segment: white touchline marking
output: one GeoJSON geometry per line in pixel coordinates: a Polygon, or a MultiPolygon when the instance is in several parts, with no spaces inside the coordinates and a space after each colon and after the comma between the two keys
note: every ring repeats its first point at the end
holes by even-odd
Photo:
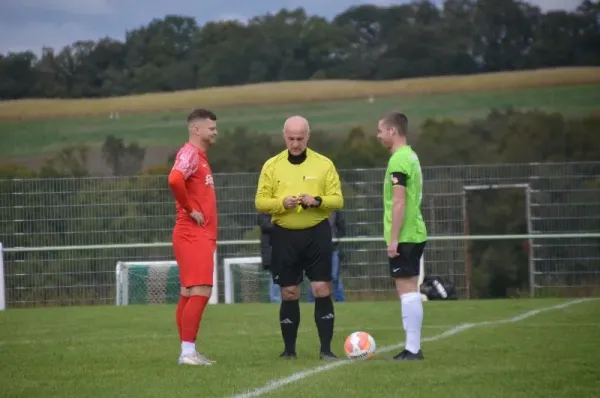
{"type": "MultiPolygon", "coordinates": [[[[461,324],[440,334],[427,338],[423,338],[421,342],[428,342],[440,340],[457,334],[464,331],[478,326],[495,325],[518,322],[543,312],[561,309],[577,304],[593,300],[592,298],[586,298],[577,300],[569,301],[562,304],[532,310],[510,318],[500,320],[461,324]]],[[[318,367],[295,373],[287,377],[270,381],[262,387],[240,394],[232,396],[231,398],[249,398],[258,397],[276,390],[289,384],[291,384],[310,376],[320,373],[345,365],[355,363],[355,361],[347,360],[341,360],[318,367]]],[[[404,346],[404,342],[401,343],[383,347],[377,350],[378,354],[396,350],[404,346]]]]}

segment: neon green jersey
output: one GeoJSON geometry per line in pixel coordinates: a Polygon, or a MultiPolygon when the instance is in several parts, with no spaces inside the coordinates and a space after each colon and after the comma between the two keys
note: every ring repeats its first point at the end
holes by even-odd
{"type": "Polygon", "coordinates": [[[389,159],[385,176],[383,193],[384,209],[384,238],[387,244],[389,244],[392,223],[393,185],[405,185],[406,189],[405,208],[405,213],[397,242],[405,242],[418,243],[426,241],[427,237],[426,226],[423,219],[421,211],[422,191],[422,174],[419,159],[417,155],[410,146],[406,145],[397,150],[389,159]]]}

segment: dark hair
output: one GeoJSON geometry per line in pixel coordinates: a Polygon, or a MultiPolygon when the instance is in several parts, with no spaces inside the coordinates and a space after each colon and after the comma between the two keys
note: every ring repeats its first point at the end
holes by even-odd
{"type": "Polygon", "coordinates": [[[187,122],[189,123],[195,120],[200,119],[209,119],[213,121],[216,121],[217,119],[216,115],[212,112],[208,110],[196,108],[192,110],[189,114],[187,118],[187,122]]]}
{"type": "Polygon", "coordinates": [[[408,134],[408,119],[406,115],[402,113],[398,112],[391,112],[384,116],[382,120],[384,124],[390,127],[396,128],[399,134],[404,135],[408,134]]]}

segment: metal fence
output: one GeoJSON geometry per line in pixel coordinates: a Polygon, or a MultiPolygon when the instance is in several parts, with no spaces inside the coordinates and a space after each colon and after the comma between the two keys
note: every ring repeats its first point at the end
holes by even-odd
{"type": "MultiPolygon", "coordinates": [[[[107,248],[109,244],[169,242],[174,219],[174,205],[165,176],[137,176],[133,177],[0,180],[0,240],[6,248],[25,248],[4,253],[6,294],[8,307],[24,306],[115,303],[115,264],[119,261],[137,261],[172,260],[170,246],[151,247],[107,248]],[[94,245],[94,249],[44,250],[34,251],[26,248],[76,246],[94,245]]],[[[459,237],[474,231],[475,210],[491,206],[505,206],[507,214],[522,210],[523,233],[588,233],[600,231],[600,162],[575,163],[454,166],[424,168],[423,213],[430,236],[456,236],[456,239],[430,241],[425,254],[427,272],[451,279],[461,297],[471,296],[472,244],[459,237]],[[498,202],[499,197],[510,203],[498,202]]],[[[598,238],[522,241],[529,255],[525,267],[535,276],[531,286],[537,294],[571,294],[573,288],[598,287],[600,251],[598,238]]],[[[219,240],[256,240],[259,236],[254,205],[254,197],[258,175],[253,173],[215,174],[219,212],[219,240]]],[[[381,196],[384,170],[380,169],[340,170],[343,186],[348,235],[380,237],[382,229],[382,207],[381,196]]],[[[384,248],[379,242],[344,243],[343,274],[347,295],[356,299],[389,297],[392,285],[389,279],[384,248]]],[[[259,254],[258,245],[226,245],[219,247],[219,258],[259,254]]]]}

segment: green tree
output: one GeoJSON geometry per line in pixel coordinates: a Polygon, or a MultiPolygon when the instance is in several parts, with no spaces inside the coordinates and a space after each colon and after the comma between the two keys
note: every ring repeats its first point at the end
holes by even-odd
{"type": "Polygon", "coordinates": [[[40,176],[45,178],[60,177],[84,177],[89,176],[88,167],[89,156],[90,148],[85,145],[73,145],[64,148],[52,157],[46,159],[40,169],[40,176]]]}
{"type": "Polygon", "coordinates": [[[146,149],[134,142],[126,145],[123,139],[119,139],[110,134],[106,139],[102,147],[102,155],[105,161],[111,168],[114,176],[131,175],[137,174],[141,171],[145,155],[146,149]]]}
{"type": "Polygon", "coordinates": [[[600,65],[600,23],[598,1],[585,0],[573,11],[543,11],[529,2],[518,0],[446,0],[441,4],[422,0],[400,5],[385,7],[368,4],[347,8],[329,22],[323,17],[307,14],[303,8],[282,9],[272,13],[253,17],[246,23],[231,21],[213,21],[201,26],[191,16],[169,15],[151,20],[147,25],[127,30],[124,42],[105,37],[94,41],[74,39],[73,43],[62,48],[44,48],[39,58],[30,51],[0,55],[0,99],[39,98],[88,98],[278,81],[336,78],[377,80],[415,76],[426,76],[564,66],[600,65]]]}

